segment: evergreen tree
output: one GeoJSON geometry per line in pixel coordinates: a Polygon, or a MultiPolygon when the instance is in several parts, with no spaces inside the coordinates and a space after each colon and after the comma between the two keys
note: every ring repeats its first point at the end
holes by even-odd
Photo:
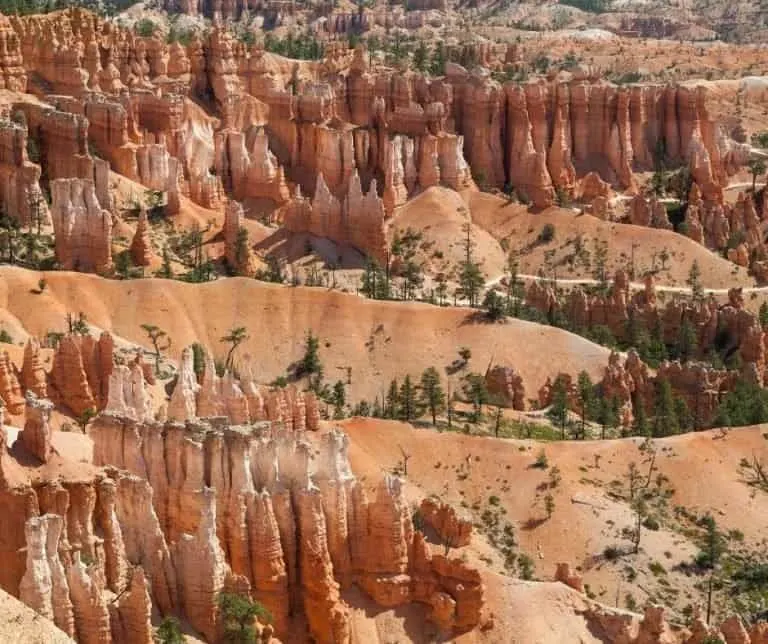
{"type": "Polygon", "coordinates": [[[615,395],[609,398],[604,395],[599,398],[598,420],[601,426],[601,439],[605,439],[607,429],[615,427],[618,422],[618,400],[615,395]]]}
{"type": "Polygon", "coordinates": [[[297,372],[298,377],[307,376],[316,376],[321,375],[323,370],[319,355],[319,339],[313,335],[312,331],[308,329],[305,339],[305,345],[304,354],[299,364],[297,372]]]}
{"type": "Polygon", "coordinates": [[[388,282],[385,273],[375,259],[367,258],[365,268],[361,280],[361,292],[368,297],[372,299],[389,299],[391,295],[388,282]]]}
{"type": "Polygon", "coordinates": [[[399,389],[397,379],[393,379],[390,384],[390,386],[386,397],[384,411],[384,417],[387,418],[393,419],[397,418],[398,412],[400,408],[400,402],[399,389]]]}
{"type": "Polygon", "coordinates": [[[679,433],[680,428],[676,412],[673,392],[670,382],[666,379],[658,379],[656,389],[656,402],[655,407],[652,433],[654,437],[660,437],[673,435],[679,433]]]}
{"type": "Polygon", "coordinates": [[[552,393],[552,400],[548,414],[549,418],[561,429],[562,438],[564,441],[568,415],[568,394],[566,386],[565,378],[562,374],[558,376],[553,384],[552,393]]]}
{"type": "Polygon", "coordinates": [[[463,393],[471,403],[473,407],[473,422],[478,423],[482,417],[483,405],[488,402],[488,391],[486,386],[485,379],[482,375],[475,373],[469,373],[464,377],[463,393]]]}
{"type": "Polygon", "coordinates": [[[632,430],[634,435],[641,436],[646,436],[649,434],[648,427],[648,420],[645,405],[640,395],[636,393],[633,397],[633,425],[632,430]]]}
{"type": "Polygon", "coordinates": [[[759,312],[759,318],[761,325],[764,330],[768,329],[768,302],[764,302],[760,305],[759,312]]]}
{"type": "Polygon", "coordinates": [[[416,388],[413,384],[410,375],[406,375],[400,388],[399,397],[399,417],[407,422],[410,422],[418,417],[418,400],[416,388]]]}
{"type": "Polygon", "coordinates": [[[263,623],[272,623],[272,617],[269,611],[259,603],[251,600],[248,596],[233,593],[221,592],[218,597],[218,603],[222,618],[225,641],[241,644],[256,643],[256,632],[253,625],[256,618],[263,623]]]}
{"type": "Polygon", "coordinates": [[[703,287],[701,283],[701,270],[697,260],[694,260],[691,266],[688,277],[686,282],[691,290],[692,297],[695,301],[699,301],[703,299],[704,295],[703,287]]]}
{"type": "Polygon", "coordinates": [[[438,412],[442,410],[445,404],[445,394],[442,388],[439,373],[434,367],[429,367],[422,373],[421,380],[421,391],[422,401],[424,405],[430,411],[433,426],[436,425],[436,417],[438,412]]]}
{"type": "Polygon", "coordinates": [[[681,326],[677,349],[677,353],[682,361],[687,362],[695,357],[698,342],[695,328],[686,317],[681,326]]]}
{"type": "Polygon", "coordinates": [[[181,630],[180,622],[175,617],[169,616],[164,618],[158,627],[156,637],[158,644],[183,644],[187,641],[181,630]]]}
{"type": "Polygon", "coordinates": [[[444,43],[441,40],[433,50],[431,60],[429,66],[429,71],[432,76],[440,76],[444,75],[445,71],[446,57],[444,43]]]}
{"type": "Polygon", "coordinates": [[[245,327],[234,327],[224,336],[219,341],[231,344],[225,360],[225,369],[231,369],[232,367],[234,353],[239,345],[249,338],[245,327]]]}
{"type": "Polygon", "coordinates": [[[164,245],[162,251],[162,261],[161,268],[156,272],[156,276],[162,278],[169,279],[173,278],[173,272],[171,264],[170,255],[167,245],[164,245]]]}
{"type": "Polygon", "coordinates": [[[413,54],[413,65],[415,69],[421,72],[426,72],[428,68],[428,58],[429,52],[424,40],[420,39],[418,44],[413,54]]]}
{"type": "Polygon", "coordinates": [[[653,328],[645,354],[643,358],[649,365],[655,368],[662,362],[668,358],[667,349],[663,339],[663,332],[661,320],[658,320],[653,328]]]}
{"type": "Polygon", "coordinates": [[[155,374],[159,376],[160,370],[160,363],[162,352],[168,350],[171,346],[171,341],[166,332],[155,325],[147,324],[141,324],[141,328],[146,332],[153,347],[155,359],[155,374]]]}
{"type": "Polygon", "coordinates": [[[486,292],[483,302],[483,308],[488,319],[492,321],[498,321],[505,318],[505,309],[504,302],[502,298],[495,289],[491,289],[486,292]]]}
{"type": "Polygon", "coordinates": [[[331,393],[331,403],[334,408],[334,419],[340,419],[344,417],[344,408],[346,401],[345,385],[343,381],[337,380],[331,393]]]}
{"type": "Polygon", "coordinates": [[[684,432],[690,431],[694,426],[694,418],[685,399],[680,396],[675,396],[674,401],[674,412],[678,423],[679,431],[684,432]]]}
{"type": "Polygon", "coordinates": [[[577,383],[577,388],[579,399],[580,409],[581,427],[578,437],[582,439],[586,438],[586,420],[588,416],[592,414],[594,402],[594,385],[589,375],[586,371],[581,371],[578,376],[577,383]]]}
{"type": "Polygon", "coordinates": [[[423,285],[422,264],[416,260],[419,244],[423,236],[409,227],[402,235],[396,232],[392,243],[391,254],[400,261],[399,274],[403,280],[402,289],[402,300],[412,299],[416,296],[415,289],[423,285]]]}
{"type": "Polygon", "coordinates": [[[469,223],[465,223],[463,229],[466,234],[464,244],[465,260],[460,264],[459,281],[462,295],[468,300],[469,306],[474,307],[477,305],[479,295],[483,288],[485,281],[480,268],[479,264],[474,261],[473,253],[474,245],[471,236],[471,227],[469,223]]]}
{"type": "Polygon", "coordinates": [[[510,253],[508,257],[506,268],[506,278],[507,282],[506,289],[506,309],[508,313],[515,317],[519,317],[520,313],[520,308],[525,296],[524,287],[518,276],[519,272],[519,263],[517,257],[514,253],[510,253]]]}
{"type": "Polygon", "coordinates": [[[743,380],[737,382],[732,390],[726,396],[719,406],[714,419],[714,426],[720,427],[735,426],[744,426],[768,422],[768,390],[764,389],[754,382],[743,380]]]}

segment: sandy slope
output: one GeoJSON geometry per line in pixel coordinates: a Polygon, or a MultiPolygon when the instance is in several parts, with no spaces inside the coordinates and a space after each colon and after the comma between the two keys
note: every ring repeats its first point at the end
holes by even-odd
{"type": "MultiPolygon", "coordinates": [[[[647,458],[638,448],[640,441],[631,439],[596,442],[560,442],[546,444],[441,433],[393,422],[353,419],[343,424],[351,439],[350,453],[354,471],[374,477],[383,470],[395,467],[401,460],[400,446],[409,454],[408,481],[413,499],[433,493],[467,512],[476,504],[475,519],[490,506],[490,496],[497,496],[508,520],[513,523],[520,548],[534,558],[537,578],[551,579],[557,562],[564,561],[582,567],[586,581],[601,603],[625,605],[626,593],[631,593],[640,607],[649,596],[679,610],[699,596],[692,586],[698,580],[674,569],[677,564],[691,561],[699,547],[665,520],[658,531],[643,530],[640,555],[626,555],[615,563],[604,562],[601,555],[607,546],[630,547],[620,531],[633,523],[633,514],[625,501],[608,496],[612,481],[620,481],[619,490],[625,492],[628,464],[634,460],[644,474],[648,470],[647,458]],[[537,487],[548,481],[548,472],[531,467],[540,449],[545,449],[551,467],[558,466],[563,480],[553,493],[556,508],[548,521],[543,506],[543,491],[537,487]],[[666,596],[660,578],[683,591],[678,598],[666,596]],[[653,562],[661,563],[666,572],[657,578],[647,568],[653,562]],[[621,577],[627,565],[637,572],[637,579],[631,583],[621,577]]],[[[724,437],[716,430],[657,440],[657,473],[666,476],[674,493],[668,503],[670,516],[677,505],[699,516],[711,511],[721,530],[741,530],[747,544],[756,545],[768,529],[768,495],[749,488],[739,476],[739,461],[754,454],[768,461],[768,432],[764,426],[732,430],[724,437]]],[[[476,539],[471,547],[488,556],[481,539],[476,539]]],[[[504,571],[496,560],[490,569],[504,571]]]]}
{"type": "MultiPolygon", "coordinates": [[[[594,239],[607,244],[607,270],[611,274],[618,268],[628,269],[634,252],[635,273],[639,277],[654,266],[654,257],[666,248],[670,256],[665,270],[658,273],[657,282],[664,284],[684,284],[694,260],[698,261],[702,271],[701,280],[704,287],[719,288],[754,284],[746,271],[684,236],[670,231],[602,221],[590,215],[580,215],[568,209],[552,208],[540,213],[530,213],[525,207],[486,193],[466,193],[473,221],[500,240],[507,239],[510,250],[519,252],[520,272],[534,274],[545,265],[545,253],[555,251],[554,263],[573,253],[575,239],[581,234],[584,248],[593,255],[589,267],[578,261],[573,267],[566,263],[560,264],[557,269],[558,278],[594,277],[594,239]],[[540,232],[548,222],[555,226],[555,238],[548,244],[534,244],[540,232]]],[[[661,264],[657,256],[655,266],[659,268],[661,264]]]]}
{"type": "Polygon", "coordinates": [[[464,241],[466,237],[463,227],[470,222],[474,258],[481,266],[483,273],[490,279],[502,273],[506,260],[506,255],[497,240],[483,228],[473,223],[467,205],[458,192],[442,187],[432,187],[409,201],[397,212],[393,220],[393,231],[401,232],[411,228],[422,233],[424,242],[422,246],[422,259],[431,271],[448,270],[445,266],[455,267],[465,260],[464,241]]]}
{"type": "Polygon", "coordinates": [[[8,643],[21,644],[68,644],[75,642],[55,626],[51,621],[43,617],[7,593],[0,589],[0,641],[8,643]]]}
{"type": "Polygon", "coordinates": [[[302,356],[304,338],[310,328],[321,340],[320,355],[329,381],[345,377],[347,367],[352,367],[352,396],[373,399],[393,377],[421,373],[427,366],[445,367],[456,359],[459,347],[469,346],[473,353],[469,369],[484,372],[491,360],[518,368],[532,398],[547,377],[561,370],[576,373],[584,368],[598,379],[607,361],[608,351],[578,336],[556,329],[518,320],[497,324],[474,322],[470,310],[411,303],[370,301],[356,296],[318,288],[293,288],[238,277],[199,285],[154,279],[124,281],[108,280],[91,275],[63,272],[46,273],[48,285],[43,294],[34,294],[40,273],[2,266],[0,270],[0,327],[7,329],[16,342],[22,342],[28,332],[40,337],[53,330],[65,331],[67,312],[83,312],[91,323],[124,338],[148,346],[141,324],[153,323],[167,331],[173,341],[171,356],[178,357],[184,347],[197,340],[212,348],[222,358],[228,347],[219,340],[233,326],[246,326],[250,337],[240,350],[241,361],[250,363],[258,379],[267,382],[284,373],[289,364],[302,356]]]}

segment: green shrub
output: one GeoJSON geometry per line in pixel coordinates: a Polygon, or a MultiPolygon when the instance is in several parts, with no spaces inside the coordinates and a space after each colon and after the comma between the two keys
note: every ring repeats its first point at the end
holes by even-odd
{"type": "Polygon", "coordinates": [[[539,243],[544,244],[551,242],[555,237],[556,231],[555,226],[551,223],[546,223],[543,227],[538,236],[537,240],[539,243]]]}
{"type": "Polygon", "coordinates": [[[134,28],[135,32],[141,37],[150,37],[154,35],[158,28],[157,24],[149,18],[144,18],[135,23],[134,28]]]}

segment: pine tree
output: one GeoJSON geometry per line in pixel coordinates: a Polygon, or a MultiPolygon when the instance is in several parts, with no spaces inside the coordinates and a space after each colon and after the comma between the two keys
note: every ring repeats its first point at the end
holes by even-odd
{"type": "Polygon", "coordinates": [[[445,72],[446,56],[443,42],[439,42],[432,52],[432,57],[429,66],[429,71],[432,76],[442,76],[445,72]]]}
{"type": "Polygon", "coordinates": [[[560,374],[556,379],[553,385],[552,392],[552,402],[548,414],[550,418],[556,425],[560,427],[563,441],[565,438],[565,432],[568,415],[568,393],[566,387],[564,375],[560,374]]]}
{"type": "Polygon", "coordinates": [[[413,384],[410,375],[406,375],[400,388],[399,397],[399,415],[401,419],[410,422],[419,416],[417,408],[418,401],[416,388],[413,384]]]}
{"type": "Polygon", "coordinates": [[[415,69],[421,72],[427,71],[428,65],[428,56],[429,52],[424,41],[419,39],[419,43],[413,54],[413,65],[415,69]]]}
{"type": "Polygon", "coordinates": [[[657,383],[656,400],[653,427],[653,437],[660,437],[678,434],[680,430],[679,424],[675,408],[674,396],[670,382],[666,379],[660,379],[657,383]]]}
{"type": "Polygon", "coordinates": [[[149,324],[142,324],[141,327],[147,334],[150,341],[153,347],[155,358],[155,374],[159,376],[160,370],[160,363],[162,352],[168,350],[171,345],[171,340],[165,331],[159,328],[158,326],[149,324]]]}
{"type": "Polygon", "coordinates": [[[471,237],[471,227],[469,223],[463,225],[463,231],[467,234],[464,243],[465,260],[460,264],[459,278],[459,282],[462,294],[468,299],[469,306],[474,307],[477,305],[480,292],[482,291],[485,281],[479,265],[474,260],[473,254],[474,244],[471,237]]]}
{"type": "Polygon", "coordinates": [[[637,436],[648,436],[648,424],[647,415],[644,402],[639,394],[635,394],[633,397],[633,434],[637,436]]]}
{"type": "Polygon", "coordinates": [[[425,406],[430,411],[433,426],[436,425],[436,419],[437,413],[445,406],[445,394],[442,388],[438,371],[434,367],[430,367],[422,373],[421,380],[421,391],[422,401],[425,406]]]}
{"type": "Polygon", "coordinates": [[[161,268],[157,271],[156,276],[162,278],[169,279],[173,278],[173,272],[171,264],[170,255],[169,251],[167,246],[163,246],[162,253],[162,261],[161,268]]]}
{"type": "Polygon", "coordinates": [[[483,405],[488,402],[488,391],[486,386],[485,379],[482,375],[475,373],[469,373],[464,379],[463,390],[464,394],[473,406],[473,422],[479,422],[482,416],[483,405]]]}
{"type": "Polygon", "coordinates": [[[313,335],[312,331],[308,330],[305,339],[305,351],[298,368],[298,373],[299,377],[304,376],[309,376],[322,374],[322,367],[319,356],[319,339],[313,335]]]}
{"type": "Polygon", "coordinates": [[[346,403],[345,383],[339,379],[334,385],[331,395],[331,403],[334,408],[334,419],[340,419],[344,417],[344,407],[346,403]]]}
{"type": "Polygon", "coordinates": [[[658,320],[653,328],[644,358],[649,366],[656,367],[668,358],[667,349],[663,339],[663,332],[661,320],[658,320]]]}
{"type": "Polygon", "coordinates": [[[393,419],[397,418],[398,412],[400,408],[400,402],[399,389],[397,379],[393,379],[390,384],[390,386],[386,397],[384,409],[384,417],[387,418],[393,419]]]}
{"type": "Polygon", "coordinates": [[[589,375],[586,371],[581,371],[578,376],[577,383],[577,387],[579,399],[581,423],[580,436],[578,436],[582,439],[586,438],[586,422],[587,416],[591,414],[593,410],[594,398],[594,385],[589,375]]]}
{"type": "Polygon", "coordinates": [[[677,349],[678,354],[682,361],[686,362],[694,358],[696,353],[698,343],[695,328],[686,317],[681,326],[677,349]]]}
{"type": "Polygon", "coordinates": [[[695,301],[699,301],[703,299],[704,295],[703,287],[701,283],[701,270],[697,260],[694,260],[691,266],[688,277],[686,282],[691,290],[692,297],[695,301]]]}
{"type": "Polygon", "coordinates": [[[768,327],[768,302],[764,302],[760,305],[759,312],[759,319],[762,327],[765,331],[768,327]]]}
{"type": "Polygon", "coordinates": [[[248,339],[247,331],[245,327],[236,327],[231,329],[230,329],[228,333],[220,339],[221,342],[225,342],[231,344],[226,357],[225,364],[225,369],[231,369],[234,353],[237,348],[240,344],[248,339]]]}
{"type": "Polygon", "coordinates": [[[601,439],[605,439],[607,429],[615,426],[618,422],[618,400],[615,395],[609,398],[604,395],[599,398],[599,408],[598,417],[601,427],[601,439]]]}

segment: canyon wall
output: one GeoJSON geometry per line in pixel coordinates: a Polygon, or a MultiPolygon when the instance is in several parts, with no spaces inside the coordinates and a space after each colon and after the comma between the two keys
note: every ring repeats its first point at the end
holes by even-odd
{"type": "MultiPolygon", "coordinates": [[[[139,37],[78,8],[55,14],[11,19],[17,54],[0,63],[0,72],[10,74],[19,61],[36,76],[28,89],[54,106],[57,121],[81,120],[59,128],[62,137],[79,131],[73,151],[81,164],[92,165],[83,137],[113,169],[151,189],[168,193],[169,212],[176,212],[180,193],[207,207],[220,207],[226,197],[268,199],[276,206],[287,204],[281,215],[291,230],[325,236],[380,258],[385,221],[411,196],[432,185],[513,189],[538,209],[554,204],[558,193],[577,195],[581,178],[591,175],[631,193],[637,189],[636,172],[653,170],[662,159],[667,166],[688,164],[704,205],[690,211],[689,235],[697,235],[699,218],[708,247],[719,248],[722,240],[721,222],[722,190],[728,176],[747,160],[748,146],[734,142],[710,115],[706,87],[690,85],[648,85],[616,86],[575,73],[568,79],[499,84],[480,68],[471,73],[452,63],[443,77],[432,78],[418,73],[369,68],[367,51],[328,44],[324,61],[304,61],[296,66],[256,45],[248,47],[220,26],[214,27],[204,41],[196,36],[186,45],[139,37]],[[215,118],[199,106],[201,101],[213,110],[215,118]]],[[[50,178],[77,177],[92,180],[95,172],[83,167],[64,175],[57,151],[55,131],[40,137],[44,169],[50,178]]],[[[730,229],[745,230],[747,255],[755,248],[751,213],[736,214],[730,229]]],[[[28,115],[31,136],[46,129],[28,115]]],[[[734,260],[743,260],[744,250],[735,251],[734,260]]],[[[480,58],[496,60],[488,50],[480,58]]]]}
{"type": "MultiPolygon", "coordinates": [[[[209,641],[216,641],[222,625],[216,597],[223,590],[249,594],[272,612],[275,635],[284,636],[304,618],[313,640],[330,644],[351,641],[350,611],[340,593],[354,582],[387,608],[415,601],[427,605],[429,617],[448,633],[468,630],[479,624],[484,590],[478,573],[459,559],[431,553],[421,534],[414,531],[399,480],[386,476],[370,496],[351,473],[346,454],[347,437],[333,430],[311,445],[303,434],[267,424],[233,426],[221,421],[159,424],[105,414],[97,417],[91,428],[96,466],[84,465],[78,477],[65,476],[53,482],[20,480],[0,488],[0,507],[7,511],[0,538],[5,565],[0,576],[0,585],[82,642],[151,642],[150,612],[181,615],[209,641]]],[[[8,483],[17,468],[0,440],[0,479],[8,483]]],[[[61,462],[56,453],[50,466],[61,462]]]]}

